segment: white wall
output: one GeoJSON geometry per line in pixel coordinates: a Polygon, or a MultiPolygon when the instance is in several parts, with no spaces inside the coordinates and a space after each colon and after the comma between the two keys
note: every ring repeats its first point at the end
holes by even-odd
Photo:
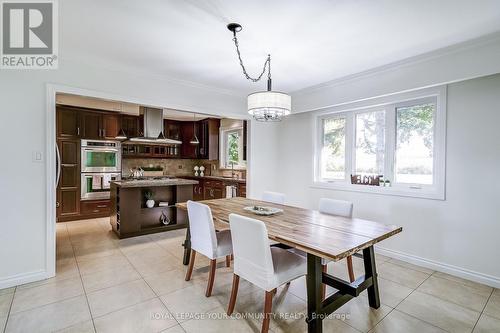
{"type": "Polygon", "coordinates": [[[215,90],[186,85],[164,79],[147,77],[122,73],[99,68],[88,67],[80,63],[61,61],[59,70],[50,71],[28,71],[4,70],[0,71],[0,109],[1,113],[0,130],[1,153],[0,176],[0,289],[17,283],[26,282],[43,277],[47,258],[45,251],[46,247],[46,177],[45,162],[38,163],[32,162],[32,151],[42,151],[46,156],[46,83],[54,83],[127,97],[127,101],[229,116],[245,115],[245,98],[231,95],[215,90]]]}
{"type": "Polygon", "coordinates": [[[431,267],[500,287],[500,265],[498,259],[500,248],[498,240],[500,233],[500,207],[499,203],[500,181],[497,174],[500,164],[500,129],[500,74],[448,85],[446,180],[446,201],[401,197],[364,193],[316,189],[310,187],[313,173],[313,126],[314,112],[303,113],[290,116],[279,126],[280,149],[279,157],[278,190],[287,194],[288,203],[316,209],[319,198],[328,197],[354,201],[354,216],[403,226],[403,233],[379,244],[383,247],[392,251],[388,254],[431,267]]]}

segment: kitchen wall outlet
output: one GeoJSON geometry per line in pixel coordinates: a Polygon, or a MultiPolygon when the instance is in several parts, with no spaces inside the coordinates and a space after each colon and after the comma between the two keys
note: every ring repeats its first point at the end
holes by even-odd
{"type": "Polygon", "coordinates": [[[43,161],[43,153],[40,151],[33,151],[32,154],[32,161],[38,163],[44,162],[43,161]]]}

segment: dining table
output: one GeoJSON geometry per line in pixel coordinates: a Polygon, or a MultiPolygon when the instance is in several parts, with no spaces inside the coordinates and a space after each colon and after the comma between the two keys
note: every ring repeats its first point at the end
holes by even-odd
{"type": "MultiPolygon", "coordinates": [[[[286,247],[295,248],[304,252],[307,257],[307,273],[306,277],[307,297],[307,315],[306,320],[309,333],[322,333],[322,321],[343,305],[366,290],[370,307],[376,309],[380,307],[380,298],[379,294],[374,246],[377,243],[402,232],[402,227],[390,225],[358,218],[350,218],[326,214],[313,210],[286,205],[282,205],[240,197],[199,201],[211,208],[215,229],[219,231],[230,229],[229,214],[236,214],[260,220],[266,224],[269,239],[286,247]],[[322,259],[327,259],[335,262],[353,255],[363,259],[365,274],[359,277],[352,282],[345,281],[322,270],[322,259]],[[267,216],[257,215],[253,212],[245,209],[245,207],[272,207],[280,209],[279,213],[267,216]],[[324,299],[322,288],[323,283],[338,290],[324,299]]],[[[184,244],[184,255],[183,264],[188,265],[190,252],[190,236],[188,227],[184,244]]],[[[187,211],[187,203],[178,203],[176,208],[187,211]]]]}

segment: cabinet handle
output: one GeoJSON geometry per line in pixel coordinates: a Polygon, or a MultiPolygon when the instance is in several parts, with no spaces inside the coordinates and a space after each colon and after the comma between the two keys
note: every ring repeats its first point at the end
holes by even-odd
{"type": "Polygon", "coordinates": [[[106,137],[106,129],[104,129],[106,128],[102,129],[103,135],[101,136],[106,137]]]}
{"type": "Polygon", "coordinates": [[[80,133],[80,127],[77,127],[77,134],[79,137],[80,133]]]}
{"type": "Polygon", "coordinates": [[[97,208],[107,208],[107,205],[97,205],[97,208]]]}

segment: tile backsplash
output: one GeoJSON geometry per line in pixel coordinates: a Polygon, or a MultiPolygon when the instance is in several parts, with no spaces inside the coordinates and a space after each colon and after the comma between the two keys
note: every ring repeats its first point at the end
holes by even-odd
{"type": "MultiPolygon", "coordinates": [[[[190,159],[138,159],[124,158],[122,161],[122,176],[125,177],[129,176],[131,172],[130,170],[135,168],[142,167],[159,166],[163,168],[163,175],[180,176],[189,176],[194,175],[194,167],[203,165],[205,168],[205,176],[231,176],[231,170],[225,170],[219,169],[219,161],[213,161],[190,159]]],[[[245,178],[247,172],[239,170],[235,170],[235,172],[238,176],[238,178],[245,178]]]]}

